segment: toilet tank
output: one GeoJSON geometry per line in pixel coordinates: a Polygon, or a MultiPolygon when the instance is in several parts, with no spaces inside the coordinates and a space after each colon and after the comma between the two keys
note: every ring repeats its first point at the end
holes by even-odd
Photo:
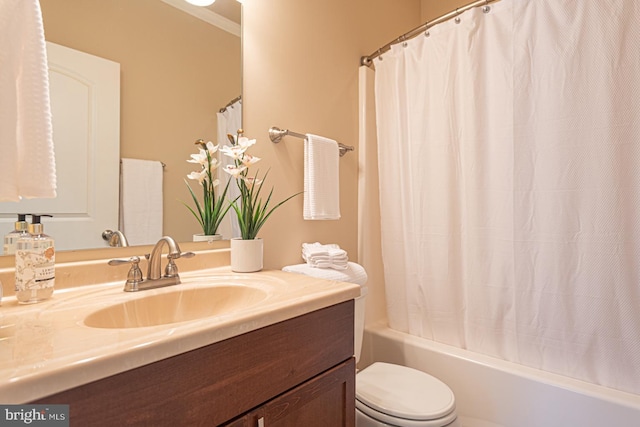
{"type": "Polygon", "coordinates": [[[354,350],[356,361],[356,363],[360,360],[361,351],[364,331],[365,315],[365,299],[368,292],[368,286],[361,286],[361,292],[359,297],[355,298],[354,317],[354,350]]]}

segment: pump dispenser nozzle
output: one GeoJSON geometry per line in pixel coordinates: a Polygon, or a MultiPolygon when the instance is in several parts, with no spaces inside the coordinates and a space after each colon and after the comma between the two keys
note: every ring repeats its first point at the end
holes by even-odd
{"type": "MultiPolygon", "coordinates": [[[[32,223],[36,224],[37,223],[41,223],[41,217],[53,217],[53,215],[47,214],[27,214],[30,215],[32,218],[32,223]]],[[[22,215],[25,216],[27,215],[22,215]]]]}
{"type": "Polygon", "coordinates": [[[27,232],[28,228],[28,224],[26,221],[26,216],[29,214],[18,214],[18,220],[15,224],[15,230],[13,231],[22,232],[27,232]]]}
{"type": "Polygon", "coordinates": [[[32,216],[32,221],[30,225],[30,230],[29,228],[30,233],[34,235],[38,235],[43,234],[44,228],[41,222],[41,217],[53,217],[52,215],[44,214],[30,214],[31,218],[32,216]]]}

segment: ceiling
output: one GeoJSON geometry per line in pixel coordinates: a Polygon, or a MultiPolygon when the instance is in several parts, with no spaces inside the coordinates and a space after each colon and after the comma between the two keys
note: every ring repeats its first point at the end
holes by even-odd
{"type": "Polygon", "coordinates": [[[207,7],[211,11],[224,17],[238,24],[242,23],[241,22],[241,4],[236,0],[216,0],[212,5],[207,7]]]}

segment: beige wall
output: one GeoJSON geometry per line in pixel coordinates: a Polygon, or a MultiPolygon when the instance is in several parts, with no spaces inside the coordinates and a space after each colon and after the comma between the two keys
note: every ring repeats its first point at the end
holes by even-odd
{"type": "MultiPolygon", "coordinates": [[[[333,0],[314,2],[295,0],[246,0],[243,7],[244,126],[248,136],[259,139],[255,154],[263,158],[263,168],[271,167],[267,184],[275,186],[274,196],[279,200],[303,189],[303,141],[287,136],[279,145],[269,142],[267,131],[272,125],[300,132],[319,134],[358,147],[358,60],[420,22],[420,0],[355,0],[351,1],[333,0]]],[[[266,224],[260,234],[265,240],[265,268],[276,268],[299,262],[302,242],[336,243],[349,252],[350,259],[357,259],[357,201],[358,153],[349,153],[340,159],[340,198],[342,219],[335,221],[306,221],[302,219],[303,198],[299,196],[281,207],[266,224]]]]}
{"type": "Polygon", "coordinates": [[[158,0],[41,0],[46,39],[53,42],[115,61],[121,64],[121,157],[159,160],[166,164],[164,176],[164,232],[181,241],[191,240],[191,235],[198,232],[198,224],[180,201],[188,201],[190,197],[183,180],[194,167],[185,161],[196,149],[192,142],[199,138],[216,141],[216,112],[241,92],[240,54],[240,38],[186,14],[158,0]]]}
{"type": "MultiPolygon", "coordinates": [[[[303,189],[303,143],[299,139],[288,137],[278,145],[269,142],[267,132],[269,127],[277,126],[305,133],[318,133],[358,147],[358,67],[360,58],[421,23],[421,0],[372,0],[309,2],[293,0],[245,0],[243,8],[244,115],[246,135],[259,141],[253,153],[263,158],[262,170],[270,169],[267,186],[274,186],[274,199],[279,200],[303,189]]],[[[216,98],[209,87],[175,89],[176,83],[185,79],[162,76],[159,84],[152,81],[161,71],[148,64],[151,50],[175,50],[183,57],[156,65],[177,73],[177,69],[190,72],[192,82],[208,75],[214,82],[216,72],[229,68],[229,62],[221,65],[200,49],[213,49],[212,43],[203,43],[209,32],[217,30],[186,15],[178,23],[162,24],[172,8],[156,0],[109,0],[41,0],[47,37],[52,41],[114,60],[122,64],[123,106],[122,136],[123,140],[122,156],[157,159],[170,165],[165,172],[165,205],[177,205],[188,197],[181,180],[191,169],[185,161],[193,150],[192,141],[199,137],[214,139],[216,110],[237,94],[232,84],[227,86],[228,93],[216,98]],[[148,91],[141,95],[141,106],[130,100],[126,88],[148,91]],[[147,11],[145,19],[125,19],[143,7],[153,7],[154,11],[147,11]],[[187,40],[181,25],[198,29],[199,38],[187,40]],[[142,45],[133,44],[132,33],[149,35],[142,45]],[[66,5],[66,11],[56,18],[53,11],[54,2],[56,9],[66,5]],[[116,38],[111,40],[97,34],[104,29],[116,38]],[[81,36],[64,35],[61,28],[70,29],[81,36]],[[123,46],[132,46],[127,54],[115,53],[123,46]],[[198,59],[186,59],[186,53],[192,50],[198,59]],[[109,15],[114,13],[125,21],[117,23],[109,15]],[[116,7],[114,12],[106,12],[107,4],[116,7]],[[79,19],[79,12],[90,13],[89,17],[79,19]],[[123,117],[130,111],[135,120],[123,117]],[[58,19],[58,32],[51,26],[58,19]]],[[[275,268],[300,262],[300,247],[303,242],[336,242],[349,252],[351,259],[357,259],[357,197],[358,155],[350,152],[340,160],[342,220],[334,221],[303,221],[302,216],[302,195],[288,202],[271,217],[259,235],[265,239],[265,268],[275,268]]],[[[180,205],[174,214],[165,215],[165,231],[182,240],[188,240],[194,222],[180,205]]]]}

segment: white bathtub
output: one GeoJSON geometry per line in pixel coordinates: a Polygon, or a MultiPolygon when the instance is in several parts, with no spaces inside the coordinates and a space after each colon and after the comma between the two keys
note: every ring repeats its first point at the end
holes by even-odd
{"type": "Polygon", "coordinates": [[[383,361],[409,366],[429,373],[447,383],[455,394],[457,410],[464,427],[640,427],[640,396],[626,393],[534,369],[394,331],[384,326],[368,325],[365,332],[362,362],[383,361]]]}

